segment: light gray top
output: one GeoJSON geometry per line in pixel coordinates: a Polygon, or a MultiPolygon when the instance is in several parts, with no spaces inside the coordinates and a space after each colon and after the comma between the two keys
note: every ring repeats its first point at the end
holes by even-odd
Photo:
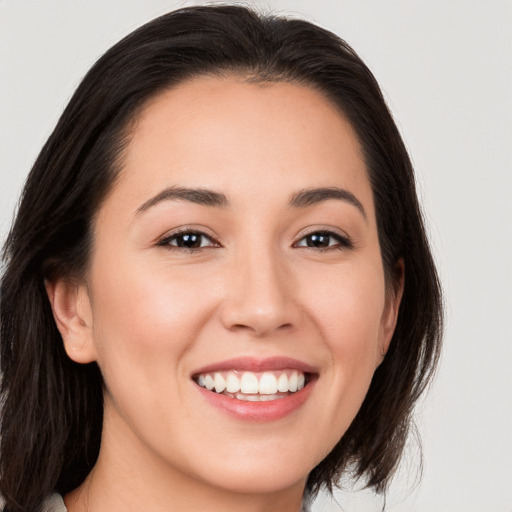
{"type": "Polygon", "coordinates": [[[46,499],[43,505],[42,512],[67,512],[67,509],[64,503],[62,496],[54,492],[50,497],[46,499]]]}

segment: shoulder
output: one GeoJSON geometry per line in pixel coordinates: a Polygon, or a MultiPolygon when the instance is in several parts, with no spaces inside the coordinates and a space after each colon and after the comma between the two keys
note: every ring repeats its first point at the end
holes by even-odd
{"type": "Polygon", "coordinates": [[[42,512],[67,512],[67,510],[63,500],[62,496],[56,493],[54,493],[43,502],[42,512]]]}
{"type": "MultiPolygon", "coordinates": [[[[42,505],[41,512],[67,512],[67,509],[65,505],[62,496],[59,494],[55,493],[45,499],[42,505]]],[[[5,506],[5,501],[0,494],[0,510],[3,510],[4,504],[5,506]]]]}

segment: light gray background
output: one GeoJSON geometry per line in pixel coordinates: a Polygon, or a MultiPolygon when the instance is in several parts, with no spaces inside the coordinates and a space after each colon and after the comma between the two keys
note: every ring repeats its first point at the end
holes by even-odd
{"type": "MultiPolygon", "coordinates": [[[[336,32],[352,44],[375,73],[389,101],[417,169],[419,189],[445,289],[447,306],[447,328],[441,369],[433,389],[418,410],[418,422],[424,445],[425,464],[423,481],[414,490],[416,451],[413,444],[389,495],[386,510],[394,512],[512,512],[512,240],[512,4],[510,0],[367,0],[271,0],[251,2],[261,8],[304,16],[336,32]]],[[[158,0],[0,0],[0,238],[4,240],[24,177],[81,77],[101,53],[138,25],[175,7],[199,3],[158,0]]],[[[369,493],[337,493],[336,498],[346,512],[379,510],[381,502],[369,493]]],[[[315,506],[315,511],[337,511],[343,508],[323,497],[315,506]]]]}

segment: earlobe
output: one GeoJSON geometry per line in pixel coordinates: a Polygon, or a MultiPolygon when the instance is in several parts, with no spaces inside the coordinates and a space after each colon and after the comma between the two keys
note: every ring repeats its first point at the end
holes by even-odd
{"type": "Polygon", "coordinates": [[[55,321],[62,338],[67,355],[75,362],[85,364],[96,361],[96,354],[92,332],[93,315],[88,292],[85,286],[77,284],[65,279],[58,279],[51,282],[46,280],[45,285],[52,309],[55,321]]]}

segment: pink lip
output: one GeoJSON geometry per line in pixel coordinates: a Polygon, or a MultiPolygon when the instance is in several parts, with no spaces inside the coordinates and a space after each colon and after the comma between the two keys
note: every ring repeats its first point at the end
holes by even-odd
{"type": "Polygon", "coordinates": [[[207,365],[198,369],[193,375],[222,371],[233,370],[258,372],[288,369],[296,369],[309,374],[308,382],[304,388],[299,391],[276,400],[256,402],[238,400],[225,395],[219,394],[196,385],[196,389],[207,402],[221,411],[239,420],[259,423],[275,421],[290,415],[301,407],[306,402],[316,383],[318,370],[312,366],[292,358],[278,356],[264,359],[249,357],[235,358],[207,365]]]}
{"type": "Polygon", "coordinates": [[[210,391],[197,385],[195,387],[201,395],[208,403],[238,420],[263,423],[278,420],[287,416],[298,410],[306,401],[310,394],[317,380],[313,379],[301,390],[291,394],[283,398],[271,401],[252,402],[240,400],[210,391]]]}
{"type": "Polygon", "coordinates": [[[204,366],[193,372],[193,376],[203,373],[211,373],[217,371],[237,370],[242,371],[260,372],[287,369],[287,368],[300,370],[305,373],[319,373],[316,368],[303,362],[289,357],[279,356],[262,359],[246,356],[222,361],[204,366]]]}

